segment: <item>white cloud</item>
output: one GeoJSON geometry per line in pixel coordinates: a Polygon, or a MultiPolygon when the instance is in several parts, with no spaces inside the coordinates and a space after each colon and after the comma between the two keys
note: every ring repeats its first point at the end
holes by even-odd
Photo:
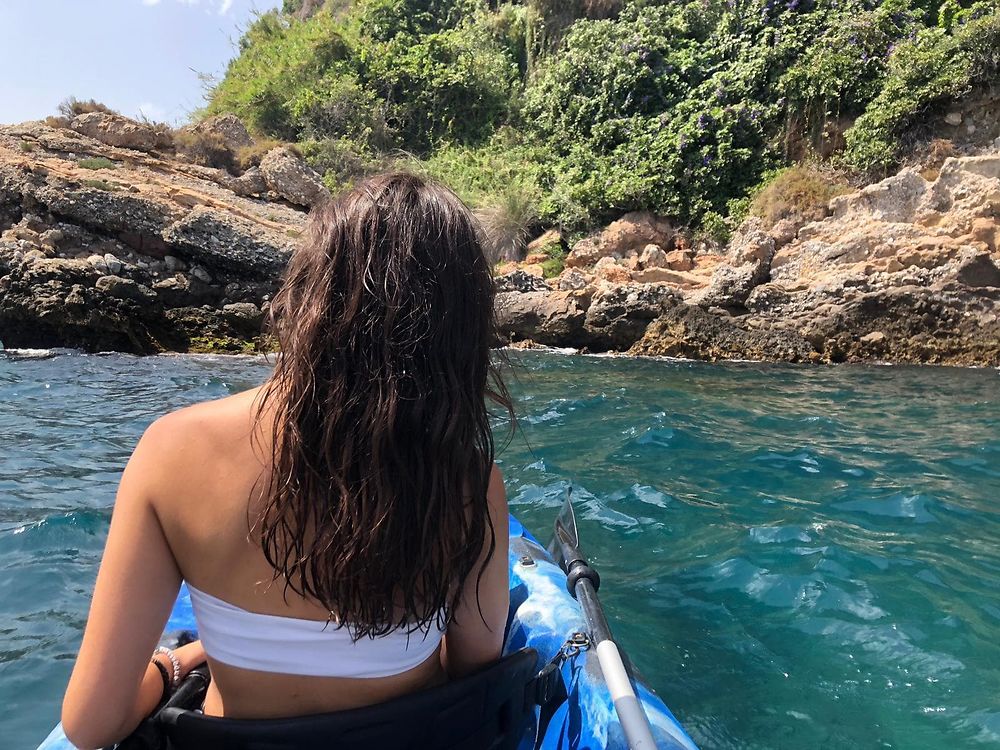
{"type": "Polygon", "coordinates": [[[219,15],[225,15],[231,8],[233,4],[234,0],[221,0],[219,11],[219,15]]]}
{"type": "Polygon", "coordinates": [[[158,4],[162,0],[142,0],[142,4],[148,6],[154,6],[158,4]]]}

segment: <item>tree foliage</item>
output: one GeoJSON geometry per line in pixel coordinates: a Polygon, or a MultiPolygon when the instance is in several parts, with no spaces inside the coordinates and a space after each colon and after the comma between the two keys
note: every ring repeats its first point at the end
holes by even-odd
{"type": "Polygon", "coordinates": [[[287,1],[285,11],[262,14],[247,31],[224,79],[212,93],[208,112],[236,112],[262,136],[303,142],[303,151],[335,187],[408,153],[427,171],[447,179],[477,207],[508,207],[503,214],[579,231],[628,210],[649,209],[718,234],[722,220],[779,170],[803,159],[829,158],[843,170],[865,173],[884,171],[896,164],[908,132],[926,113],[975,87],[997,82],[1000,27],[998,0],[490,0],[336,0],[303,21],[298,2],[287,1]]]}

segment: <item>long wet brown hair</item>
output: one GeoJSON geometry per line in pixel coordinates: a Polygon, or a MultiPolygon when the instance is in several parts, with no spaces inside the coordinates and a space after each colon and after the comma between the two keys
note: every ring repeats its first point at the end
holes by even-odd
{"type": "Polygon", "coordinates": [[[373,177],[314,211],[308,235],[289,263],[283,287],[272,302],[271,326],[281,348],[274,373],[264,390],[260,413],[273,412],[272,473],[253,529],[274,572],[292,591],[318,602],[357,638],[383,635],[395,629],[444,628],[454,616],[462,584],[469,575],[483,575],[475,564],[485,549],[489,560],[497,544],[486,501],[495,449],[486,401],[501,405],[513,421],[511,402],[489,351],[496,340],[493,279],[476,220],[458,197],[444,186],[411,174],[393,173],[373,177]]]}

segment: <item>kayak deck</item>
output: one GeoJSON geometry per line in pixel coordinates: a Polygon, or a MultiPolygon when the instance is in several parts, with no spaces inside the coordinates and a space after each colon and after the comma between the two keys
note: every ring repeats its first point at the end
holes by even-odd
{"type": "MultiPolygon", "coordinates": [[[[512,515],[510,521],[510,606],[504,650],[505,655],[529,646],[539,653],[539,669],[555,657],[575,634],[586,630],[582,609],[566,588],[566,576],[543,547],[512,515]]],[[[553,714],[537,747],[543,750],[627,750],[627,744],[594,650],[585,648],[563,662],[560,669],[569,697],[553,714]]],[[[698,750],[662,700],[637,677],[634,687],[650,721],[657,747],[669,750],[698,750]]],[[[197,630],[188,590],[183,586],[166,627],[166,633],[197,630]]],[[[41,744],[38,750],[74,750],[59,724],[41,744]]],[[[537,745],[533,728],[520,743],[519,750],[529,750],[537,745]]]]}

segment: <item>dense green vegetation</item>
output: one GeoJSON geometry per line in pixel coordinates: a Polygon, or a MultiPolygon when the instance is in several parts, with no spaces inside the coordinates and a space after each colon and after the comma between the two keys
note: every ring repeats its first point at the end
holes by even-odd
{"type": "Polygon", "coordinates": [[[295,142],[333,188],[399,160],[444,179],[487,215],[512,254],[529,232],[548,225],[578,231],[633,209],[650,209],[717,236],[724,235],[728,217],[742,216],[765,182],[797,162],[824,160],[844,173],[877,177],[896,166],[908,131],[928,112],[977,87],[997,81],[1000,52],[1000,8],[995,0],[527,0],[524,4],[485,0],[330,0],[306,19],[301,0],[288,0],[283,11],[264,14],[245,32],[238,55],[212,94],[206,113],[234,112],[260,136],[295,142]]]}

